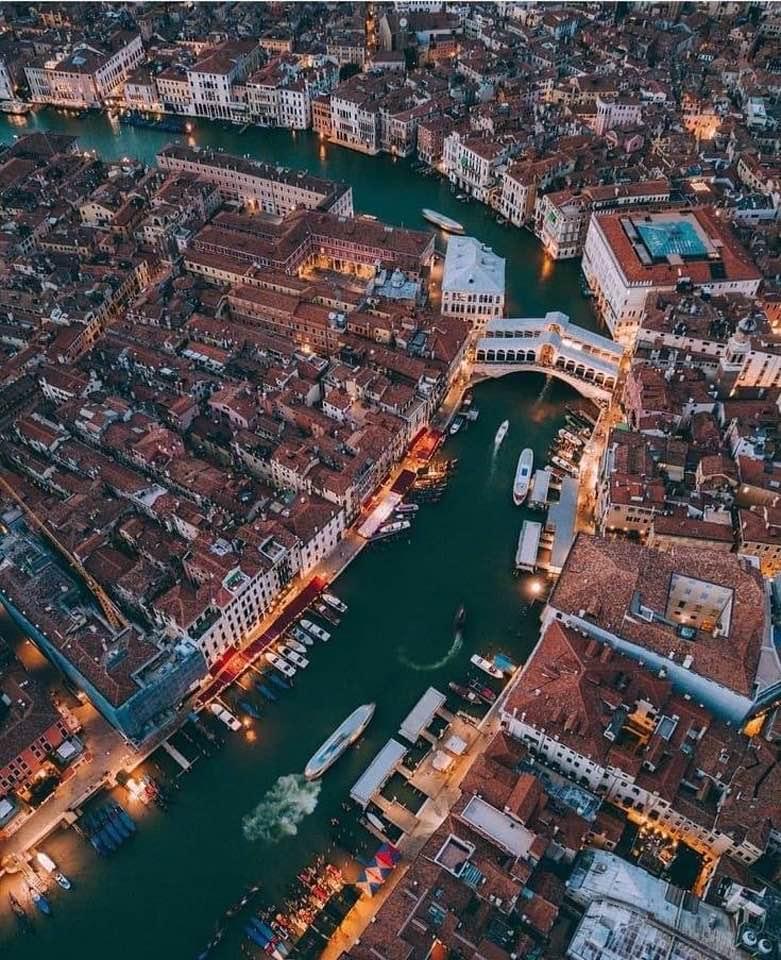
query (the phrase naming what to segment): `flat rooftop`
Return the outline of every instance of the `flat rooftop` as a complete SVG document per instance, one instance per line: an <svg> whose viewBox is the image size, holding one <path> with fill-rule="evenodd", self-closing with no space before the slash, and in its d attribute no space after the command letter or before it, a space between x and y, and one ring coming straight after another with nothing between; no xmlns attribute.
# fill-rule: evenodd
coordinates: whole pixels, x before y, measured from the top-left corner
<svg viewBox="0 0 781 960"><path fill-rule="evenodd" d="M516 820L489 804L476 794L468 802L460 816L462 820L503 850L519 858L526 858L536 838L534 834Z"/></svg>
<svg viewBox="0 0 781 960"><path fill-rule="evenodd" d="M365 808L372 799L394 772L407 752L407 748L394 739L390 739L374 758L350 791L350 797L357 803Z"/></svg>
<svg viewBox="0 0 781 960"><path fill-rule="evenodd" d="M399 729L399 733L413 744L417 741L422 731L428 727L437 712L446 703L446 695L430 686L403 721Z"/></svg>
<svg viewBox="0 0 781 960"><path fill-rule="evenodd" d="M644 960L648 957L664 957L668 960L735 960L746 955L735 947L735 933L728 913L665 881L660 879L608 852L592 849L581 855L568 883L569 895L588 908L569 947L568 956L593 960Z"/></svg>

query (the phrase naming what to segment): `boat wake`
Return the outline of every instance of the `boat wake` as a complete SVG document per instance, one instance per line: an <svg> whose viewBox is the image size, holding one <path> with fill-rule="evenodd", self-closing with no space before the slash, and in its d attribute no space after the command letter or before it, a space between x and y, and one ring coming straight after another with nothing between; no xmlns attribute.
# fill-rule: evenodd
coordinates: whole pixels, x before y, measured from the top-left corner
<svg viewBox="0 0 781 960"><path fill-rule="evenodd" d="M420 672L428 672L437 670L448 664L458 653L461 649L463 644L463 635L461 629L455 632L453 643L445 655L434 663L428 664L418 664L408 658L402 649L398 658L402 664L415 671Z"/></svg>
<svg viewBox="0 0 781 960"><path fill-rule="evenodd" d="M322 783L307 781L302 774L288 774L280 777L251 812L242 819L242 828L245 838L249 841L262 841L266 843L277 843L286 838L297 835L299 825L306 816L315 811Z"/></svg>
<svg viewBox="0 0 781 960"><path fill-rule="evenodd" d="M532 407L543 404L547 400L547 395L550 390L553 380L552 376L549 374L545 376L545 380L540 392L532 405Z"/></svg>

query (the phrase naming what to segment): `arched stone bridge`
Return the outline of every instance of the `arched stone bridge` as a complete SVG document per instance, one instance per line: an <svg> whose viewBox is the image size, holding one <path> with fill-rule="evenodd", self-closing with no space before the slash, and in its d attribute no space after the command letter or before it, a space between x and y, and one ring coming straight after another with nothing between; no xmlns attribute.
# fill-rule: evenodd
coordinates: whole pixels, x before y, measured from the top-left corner
<svg viewBox="0 0 781 960"><path fill-rule="evenodd" d="M516 319L512 318L494 318L488 322L483 334L476 342L474 352L474 373L478 376L495 377L514 372L532 371L554 376L568 383L584 395L597 399L609 399L616 384L624 348L612 340L573 324L564 313L550 312L543 318Z"/></svg>

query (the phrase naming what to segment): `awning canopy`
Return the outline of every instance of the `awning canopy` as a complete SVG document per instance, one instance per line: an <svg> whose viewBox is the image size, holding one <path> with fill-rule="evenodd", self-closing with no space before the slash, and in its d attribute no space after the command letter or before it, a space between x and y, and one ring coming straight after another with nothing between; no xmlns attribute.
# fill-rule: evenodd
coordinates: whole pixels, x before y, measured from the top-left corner
<svg viewBox="0 0 781 960"><path fill-rule="evenodd" d="M421 733L431 722L437 710L441 708L446 701L446 696L430 686L404 720L399 730L400 735L415 745Z"/></svg>
<svg viewBox="0 0 781 960"><path fill-rule="evenodd" d="M374 758L350 791L351 798L363 808L367 806L374 795L378 792L393 773L407 752L407 748L394 739L390 739Z"/></svg>

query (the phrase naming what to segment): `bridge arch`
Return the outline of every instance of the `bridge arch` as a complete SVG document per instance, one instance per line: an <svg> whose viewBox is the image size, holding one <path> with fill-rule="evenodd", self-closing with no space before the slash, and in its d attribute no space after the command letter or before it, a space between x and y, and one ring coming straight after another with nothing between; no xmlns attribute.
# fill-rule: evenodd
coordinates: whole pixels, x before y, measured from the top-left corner
<svg viewBox="0 0 781 960"><path fill-rule="evenodd" d="M587 370L583 377L568 372L557 366L544 366L533 360L520 360L515 363L480 362L479 358L472 368L472 378L474 383L486 379L496 378L515 373L538 373L556 378L572 387L583 396L596 401L605 403L610 400L614 383L613 378L597 383L594 378L594 370ZM532 357L534 352L530 351Z"/></svg>

